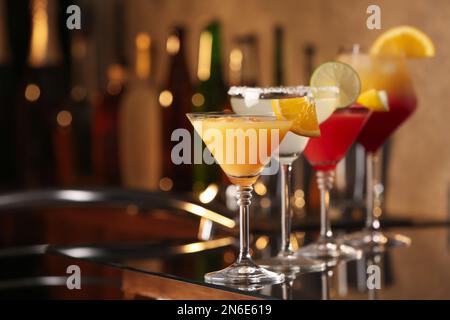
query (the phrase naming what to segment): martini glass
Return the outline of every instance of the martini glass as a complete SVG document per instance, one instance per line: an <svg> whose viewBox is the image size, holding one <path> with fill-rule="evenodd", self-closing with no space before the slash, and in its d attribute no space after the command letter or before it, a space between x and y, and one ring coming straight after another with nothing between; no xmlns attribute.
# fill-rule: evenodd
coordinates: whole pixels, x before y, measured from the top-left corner
<svg viewBox="0 0 450 320"><path fill-rule="evenodd" d="M225 269L206 274L205 279L208 283L227 284L245 289L251 288L252 286L279 283L284 281L284 275L266 270L253 262L250 254L249 243L249 210L251 202L253 186L268 162L273 152L278 148L279 144L289 130L292 122L288 120L279 120L274 116L249 115L245 116L227 113L192 113L187 115L193 126L217 162L233 184L237 186L237 202L239 206L240 220L240 249L237 261Z"/></svg>
<svg viewBox="0 0 450 320"><path fill-rule="evenodd" d="M363 91L371 89L384 90L388 93L389 111L385 112L372 112L366 124L359 135L357 140L364 148L366 152L366 221L364 230L345 236L345 242L358 247L376 247L380 249L388 247L408 246L412 241L404 235L382 232L381 230L380 217L382 212L381 205L381 199L383 187L378 176L374 174L375 165L378 160L379 149L398 127L412 115L417 106L417 101L410 76L407 70L404 58L400 57L375 57L361 52L356 44L351 52L341 54L337 59L349 64L359 73Z"/></svg>
<svg viewBox="0 0 450 320"><path fill-rule="evenodd" d="M324 262L297 255L292 247L291 240L292 211L291 204L292 192L291 188L292 182L292 166L294 161L298 159L309 141L308 137L298 135L292 132L288 132L279 146L279 150L277 157L280 164L281 188L281 246L277 255L269 258L258 260L258 264L268 268L274 270L288 274L294 272L305 272L322 271L326 266ZM266 114L272 112L272 104L275 99L296 99L304 97L316 104L316 110L319 123L327 118L334 110L332 99L336 97L336 88L312 88L304 86L298 86L296 87L270 87L264 88L242 87L234 87L230 88L229 93L231 97L231 104L233 111L239 114ZM329 91L330 93L324 99L314 101L313 93L318 90Z"/></svg>
<svg viewBox="0 0 450 320"><path fill-rule="evenodd" d="M318 241L307 246L300 250L300 254L307 257L324 260L329 263L338 260L358 259L361 255L361 251L349 246L340 243L334 238L329 218L330 192L333 186L335 169L338 162L343 159L348 150L357 138L368 118L370 114L369 110L361 107L352 107L336 110L321 126L321 136L317 138L311 138L304 152L305 156L316 172L318 187L320 191L320 199L321 203L320 212L321 221L320 236Z"/></svg>

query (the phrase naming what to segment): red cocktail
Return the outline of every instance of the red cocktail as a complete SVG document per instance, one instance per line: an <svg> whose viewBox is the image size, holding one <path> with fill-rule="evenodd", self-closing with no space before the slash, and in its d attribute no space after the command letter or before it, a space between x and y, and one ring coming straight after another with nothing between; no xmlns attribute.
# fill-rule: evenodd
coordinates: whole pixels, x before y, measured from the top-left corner
<svg viewBox="0 0 450 320"><path fill-rule="evenodd" d="M371 89L382 90L386 91L389 101L389 111L385 112L373 112L358 138L358 142L362 144L367 152L376 152L390 136L414 111L417 105L417 101L410 76L407 71L404 59L400 57L375 57L365 54L356 52L356 53L343 54L339 56L338 60L345 62L352 66L359 74L361 81L361 93Z"/></svg>
<svg viewBox="0 0 450 320"><path fill-rule="evenodd" d="M417 101L414 93L408 96L396 97L391 93L389 96L389 112L373 112L360 134L358 138L358 142L361 143L367 152L376 152L399 126L410 117L415 110L417 105Z"/></svg>
<svg viewBox="0 0 450 320"><path fill-rule="evenodd" d="M306 158L316 171L323 171L334 170L338 162L343 159L348 150L355 141L369 118L370 113L367 109L356 106L354 107L335 111L330 118L320 125L321 135L319 138L311 138L304 152Z"/></svg>
<svg viewBox="0 0 450 320"><path fill-rule="evenodd" d="M301 249L300 254L312 258L327 260L342 259L351 259L358 258L361 252L350 246L341 244L335 241L330 225L328 211L330 200L329 193L333 186L334 174L334 170L338 162L343 159L350 147L354 143L370 116L371 112L363 107L355 105L353 107L337 110L320 126L321 134L320 138L311 138L304 152L306 158L316 171L318 187L320 189L321 203L321 224L320 237L318 241Z"/></svg>
<svg viewBox="0 0 450 320"><path fill-rule="evenodd" d="M358 247L391 246L400 246L409 245L410 241L407 237L396 234L387 234L380 231L380 205L378 205L378 214L375 214L374 199L381 199L382 188L375 189L376 185L380 184L379 180L374 178L373 170L376 153L385 142L395 131L400 125L410 117L417 107L417 101L410 76L407 71L404 58L388 56L377 57L356 52L349 54L344 54L339 57L340 60L349 64L358 72L361 80L362 92L373 89L383 90L388 94L389 110L384 112L372 112L357 140L364 148L366 152L366 188L367 192L366 203L367 214L366 223L366 229L360 232L346 236L346 242Z"/></svg>

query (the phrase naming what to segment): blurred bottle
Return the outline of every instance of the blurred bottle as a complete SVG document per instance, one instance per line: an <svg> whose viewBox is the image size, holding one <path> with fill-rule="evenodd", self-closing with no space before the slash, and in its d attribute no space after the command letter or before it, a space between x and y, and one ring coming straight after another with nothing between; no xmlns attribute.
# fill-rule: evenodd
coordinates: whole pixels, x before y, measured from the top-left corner
<svg viewBox="0 0 450 320"><path fill-rule="evenodd" d="M284 81L283 56L284 52L283 49L284 33L282 27L276 26L274 33L274 42L275 46L274 55L274 72L273 76L274 80L274 86L280 86L284 85Z"/></svg>
<svg viewBox="0 0 450 320"><path fill-rule="evenodd" d="M57 33L58 27L58 0L31 0L31 20L32 24L30 48L27 65L24 74L23 83L20 87L19 100L17 110L17 144L19 172L22 184L26 187L51 185L55 184L57 180L55 168L57 164L55 153L65 152L59 149L60 145L54 145L57 140L57 115L63 102L65 89L64 82L61 49Z"/></svg>
<svg viewBox="0 0 450 320"><path fill-rule="evenodd" d="M198 65L197 75L199 80L195 95L191 98L196 112L200 112L223 111L227 104L228 99L227 94L228 89L223 78L221 44L221 25L217 22L213 22L200 34ZM196 164L194 167L194 190L199 191L204 190L207 186L220 180L222 171L216 165Z"/></svg>
<svg viewBox="0 0 450 320"><path fill-rule="evenodd" d="M161 177L161 118L159 106L157 102L157 96L153 86L149 80L152 71L151 48L151 37L146 33L139 33L135 39L135 48L136 52L134 76L131 80L120 107L119 120L119 139L121 171L123 184L127 187L141 189L157 189L159 181Z"/></svg>
<svg viewBox="0 0 450 320"><path fill-rule="evenodd" d="M235 38L234 43L234 47L230 53L229 65L230 73L230 85L249 86L257 86L259 81L258 75L259 69L258 44L256 36L252 35L247 35L245 36L240 36Z"/></svg>
<svg viewBox="0 0 450 320"><path fill-rule="evenodd" d="M166 50L170 57L168 76L166 84L160 93L159 98L159 102L162 108L162 137L163 177L160 182L160 188L165 191L173 190L182 191L188 191L192 190L192 169L190 165L175 165L171 158L171 152L173 147L178 142L171 142L171 136L173 131L179 128L183 128L191 131L191 126L185 114L192 111L192 99L193 90L186 61L185 50L185 37L184 29L180 27L176 27L170 32L166 42Z"/></svg>
<svg viewBox="0 0 450 320"><path fill-rule="evenodd" d="M258 40L255 35L249 34L235 37L233 40L233 46L229 56L229 79L230 85L243 86L249 86L253 87L258 86L260 82L259 73L260 70L258 50ZM252 201L253 208L260 214L268 214L276 203L275 199L277 187L277 175L264 175L260 177L255 185L255 190L254 197ZM235 209L236 205L235 196L236 198L235 186L228 186L225 192L225 202L230 210Z"/></svg>
<svg viewBox="0 0 450 320"><path fill-rule="evenodd" d="M123 3L119 2L114 2L114 31L115 37L113 57L112 62L107 68L107 79L106 87L97 96L93 104L92 145L92 152L93 170L96 184L107 185L121 185L121 176L119 158L118 127L120 103L126 89L127 81L127 71L125 65L125 58L123 44L125 25L123 18L124 12Z"/></svg>
<svg viewBox="0 0 450 320"><path fill-rule="evenodd" d="M89 80L89 75L91 66L88 60L88 49L87 35L82 31L71 31L70 36L71 76L71 82L67 100L67 111L59 113L59 127L67 132L70 130L70 141L72 144L73 155L71 160L67 159L66 181L71 185L75 184L82 185L88 184L92 175L91 135L92 117L91 93L88 86ZM68 167L71 162L71 168Z"/></svg>
<svg viewBox="0 0 450 320"><path fill-rule="evenodd" d="M16 182L15 152L14 135L14 129L15 107L13 103L13 93L14 75L11 58L11 54L9 44L7 25L6 0L0 0L0 89L0 143L2 155L0 158L0 188L5 189L13 187Z"/></svg>
<svg viewBox="0 0 450 320"><path fill-rule="evenodd" d="M199 49L198 66L197 74L199 81L196 91L198 94L194 100L194 106L196 107L196 111L223 111L223 109L227 103L227 93L228 89L223 78L222 63L221 40L221 25L217 22L212 22L200 35Z"/></svg>
<svg viewBox="0 0 450 320"><path fill-rule="evenodd" d="M283 66L284 58L284 37L283 39L284 33L282 27L276 26L274 30L274 40L273 63L273 86L281 86L285 84L284 73L284 64ZM269 195L272 195L271 202L272 200L271 212L278 214L281 209L280 205L281 193L281 188L285 186L281 185L280 171L280 174L275 176L271 176L267 178L266 184L268 185ZM293 163L294 172L293 170L294 175L293 180L294 183L297 182L296 176L298 175L299 161ZM296 190L298 186L293 186L294 190ZM295 206L291 207L295 210Z"/></svg>
<svg viewBox="0 0 450 320"><path fill-rule="evenodd" d="M118 64L112 64L108 67L107 74L108 79L106 90L99 94L94 101L92 141L93 170L95 178L95 183L103 185L119 185L121 181L120 176L118 146L118 116L120 103L125 89L126 71L123 65Z"/></svg>
<svg viewBox="0 0 450 320"><path fill-rule="evenodd" d="M308 215L319 214L320 208L320 197L319 190L317 186L317 181L315 177L314 171L308 161L303 161L302 167L304 174L303 180L304 192L304 196L306 200L306 211ZM303 48L304 62L304 80L308 83L311 76L314 70L315 66L314 60L316 53L316 48L314 44L310 43L306 43Z"/></svg>

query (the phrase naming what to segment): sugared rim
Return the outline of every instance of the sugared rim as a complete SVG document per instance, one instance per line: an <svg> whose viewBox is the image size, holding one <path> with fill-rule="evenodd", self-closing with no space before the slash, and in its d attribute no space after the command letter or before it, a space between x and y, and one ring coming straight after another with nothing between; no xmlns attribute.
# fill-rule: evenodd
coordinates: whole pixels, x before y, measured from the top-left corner
<svg viewBox="0 0 450 320"><path fill-rule="evenodd" d="M228 90L228 95L233 97L250 98L257 98L261 99L268 98L272 98L275 94L276 96L295 97L302 97L307 96L312 98L316 92L327 91L339 92L339 88L331 86L327 87L320 87L298 86L290 86L268 87L257 87L237 86L233 86Z"/></svg>
<svg viewBox="0 0 450 320"><path fill-rule="evenodd" d="M264 96L279 95L293 96L298 97L310 95L312 94L313 90L311 87L303 86L297 86L287 87L283 86L275 87L257 87L237 86L233 86L228 90L228 95L233 96L237 96L245 98L249 96L253 97L264 98Z"/></svg>
<svg viewBox="0 0 450 320"><path fill-rule="evenodd" d="M197 112L187 113L186 116L191 119L217 118L227 117L228 118L257 118L271 120L276 120L277 118L273 113L249 115L242 115L231 112L225 111L220 111L218 112Z"/></svg>

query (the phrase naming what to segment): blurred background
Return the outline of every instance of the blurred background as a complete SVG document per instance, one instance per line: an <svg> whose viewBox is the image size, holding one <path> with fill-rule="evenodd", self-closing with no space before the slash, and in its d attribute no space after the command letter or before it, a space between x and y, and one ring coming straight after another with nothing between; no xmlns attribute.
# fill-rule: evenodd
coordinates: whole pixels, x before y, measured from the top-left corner
<svg viewBox="0 0 450 320"><path fill-rule="evenodd" d="M193 194L202 203L220 202L231 210L235 209L234 192L217 167L200 165L174 165L170 159L172 147L171 134L176 127L192 130L185 116L186 112L223 110L228 107L227 90L230 85L292 85L307 84L312 70L321 63L335 58L341 46L357 43L367 48L384 29L405 24L413 25L430 35L436 46L436 58L408 62L419 101L419 109L393 136L386 147L384 173L386 213L389 217L444 220L450 215L450 137L448 128L450 92L447 87L450 50L450 32L448 28L450 2L443 0L420 0L376 1L381 8L382 30L367 30L367 8L374 1L340 0L303 1L299 0L209 0L77 0L0 0L0 187L2 192L31 189L91 187L104 186ZM80 216L73 210L64 215L47 216L49 211L30 216L2 215L0 237L2 245L70 240L71 241L163 238L169 232L161 226L170 222L170 236L184 238L195 234L197 225L189 221L165 217L161 223L136 216L137 207L129 206L125 211L134 218L129 220L109 209L107 220L97 209ZM317 216L319 201L310 168L300 159L296 162L294 208L297 217ZM258 214L278 216L278 177L263 177L255 187L256 204L253 208ZM355 182L350 172L355 162L354 151L338 169L337 190L343 200L352 196ZM66 7L76 3L81 9L81 30L68 30Z"/></svg>
<svg viewBox="0 0 450 320"><path fill-rule="evenodd" d="M233 84L256 85L290 85L307 84L311 71L319 64L335 57L340 46L358 43L367 48L382 30L368 30L366 24L368 2L346 0L339 3L327 0L315 1L256 1L146 0L76 1L82 12L82 29L70 31L66 26L66 9L72 2L63 0L29 1L0 1L1 122L3 154L0 169L2 190L54 186L122 185L137 188L200 192L220 179L218 170L197 166L174 166L169 159L172 146L170 135L174 128L190 128L183 115L188 111L219 110L227 106L226 89ZM401 1L378 1L381 11L383 29L403 24L411 24L428 33L437 45L437 58L430 60L410 61L409 65L415 84L420 106L414 116L395 133L390 144L389 162L386 168L386 201L388 211L396 215L419 218L425 215L443 219L448 213L450 176L447 120L450 114L446 105L449 93L445 86L446 50L450 50L450 34L444 30L450 3L436 0L431 8L425 0ZM301 181L307 190L310 182Z"/></svg>

